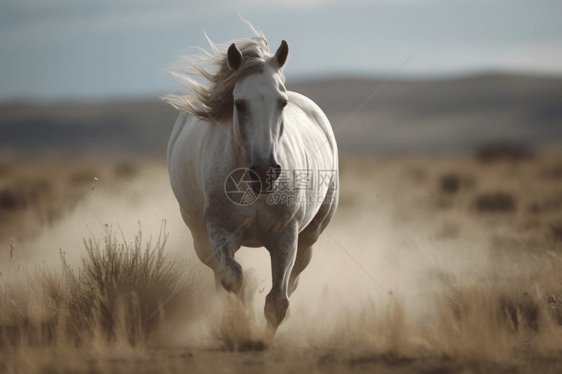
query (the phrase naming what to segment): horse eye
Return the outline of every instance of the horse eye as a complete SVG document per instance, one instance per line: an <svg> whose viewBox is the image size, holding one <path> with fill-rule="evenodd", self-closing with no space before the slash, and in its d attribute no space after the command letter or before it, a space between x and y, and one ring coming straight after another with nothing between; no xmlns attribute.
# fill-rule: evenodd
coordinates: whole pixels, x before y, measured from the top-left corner
<svg viewBox="0 0 562 374"><path fill-rule="evenodd" d="M244 111L246 108L245 102L243 101L237 101L236 100L235 105L238 111Z"/></svg>
<svg viewBox="0 0 562 374"><path fill-rule="evenodd" d="M281 108L283 108L287 106L288 104L288 100L284 100L281 104Z"/></svg>

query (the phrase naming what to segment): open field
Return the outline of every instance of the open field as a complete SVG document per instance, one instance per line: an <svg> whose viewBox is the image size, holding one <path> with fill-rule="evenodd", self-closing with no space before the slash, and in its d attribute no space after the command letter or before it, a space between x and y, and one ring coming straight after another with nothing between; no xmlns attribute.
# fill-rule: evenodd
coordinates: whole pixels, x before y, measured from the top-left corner
<svg viewBox="0 0 562 374"><path fill-rule="evenodd" d="M535 147L560 149L562 132L558 125L562 120L562 78L499 74L488 74L441 80L401 80L397 77L385 84L384 80L365 77L354 78L337 78L313 81L287 82L287 89L307 96L323 109L337 131L342 126L346 129L335 134L341 152L445 152L449 153L470 152L485 142L509 141ZM165 156L167 143L178 114L171 106L154 97L149 99L99 102L71 102L49 103L18 101L0 102L0 159L6 154L26 155L63 154L69 151L82 154L112 156L117 154ZM376 91L377 95L363 106L363 101ZM361 110L350 119L350 114L361 106Z"/></svg>
<svg viewBox="0 0 562 374"><path fill-rule="evenodd" d="M181 219L168 183L166 167L161 162L51 159L0 164L0 373L113 372L123 373L228 372L371 372L406 373L483 372L556 373L562 368L562 156L558 154L507 156L501 157L411 156L396 157L341 156L341 204L333 222L316 245L314 257L291 301L290 317L281 325L274 344L266 349L261 341L263 303L270 286L268 256L266 250L242 248L237 256L245 269L250 291L254 292L254 305L244 312L234 301L215 301L212 274L193 256L189 233Z"/></svg>

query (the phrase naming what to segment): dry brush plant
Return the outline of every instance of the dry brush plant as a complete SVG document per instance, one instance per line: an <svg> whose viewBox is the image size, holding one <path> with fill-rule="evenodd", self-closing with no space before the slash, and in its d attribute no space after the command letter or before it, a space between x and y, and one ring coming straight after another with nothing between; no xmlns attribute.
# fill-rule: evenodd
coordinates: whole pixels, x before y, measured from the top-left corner
<svg viewBox="0 0 562 374"><path fill-rule="evenodd" d="M43 266L28 274L28 286L26 295L16 295L6 286L0 293L0 352L20 347L54 347L58 346L81 347L104 346L143 347L165 313L172 313L178 310L188 313L193 306L193 295L196 290L193 272L186 271L188 267L185 260L180 257L170 257L164 253L167 237L164 223L157 241L153 246L151 239L143 246L141 227L133 242L127 243L124 237L120 243L111 227L106 226L103 241L92 239L84 240L85 253L80 267L76 270L67 263L64 252L60 251L61 271L54 271Z"/></svg>
<svg viewBox="0 0 562 374"><path fill-rule="evenodd" d="M551 252L543 256L529 255L525 267L523 259L519 259L515 270L508 266L494 265L493 270L472 278L459 278L450 273L437 280L442 286L427 303L433 306L432 313L416 314L416 306L408 304L408 300L395 295L396 303L392 300L365 303L360 307L343 309L336 317L307 315L307 323L299 327L300 334L309 336L304 345L310 347L320 347L324 353L320 357L321 363L358 365L375 364L395 366L411 366L421 371L454 372L465 370L467 366L474 365L476 371L488 371L494 368L502 369L532 365L546 365L543 372L556 372L562 353L562 274L559 270L562 266L562 255ZM287 337L284 345L293 346L297 337Z"/></svg>

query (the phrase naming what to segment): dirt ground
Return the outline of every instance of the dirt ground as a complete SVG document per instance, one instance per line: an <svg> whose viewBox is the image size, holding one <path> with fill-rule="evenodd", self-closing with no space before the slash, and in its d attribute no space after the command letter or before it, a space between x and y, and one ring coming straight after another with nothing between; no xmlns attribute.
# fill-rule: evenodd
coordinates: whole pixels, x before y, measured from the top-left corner
<svg viewBox="0 0 562 374"><path fill-rule="evenodd" d="M273 345L262 345L263 303L271 285L268 253L262 249L241 249L238 254L255 304L242 311L235 303L215 301L212 274L193 256L190 235L181 218L168 182L165 163L139 160L114 161L45 159L41 161L0 164L0 302L0 372L17 373L115 372L120 373L232 372L471 373L483 372L554 373L562 369L562 203L562 155L542 154L538 156L481 158L450 156L342 156L340 166L341 203L333 221L316 245L313 259L291 301L290 317L281 325ZM165 220L165 253L175 256L167 269L171 277L157 280L159 288L135 288L131 304L122 296L109 300L106 315L88 311L104 309L77 298L87 289L72 285L82 282L89 248L100 247L100 260L107 249L136 248L134 236L142 232L138 254L143 253L145 240L156 246ZM165 300L180 288L186 288L153 320L154 302ZM70 325L83 326L88 334L69 333ZM74 309L78 299L88 307Z"/></svg>

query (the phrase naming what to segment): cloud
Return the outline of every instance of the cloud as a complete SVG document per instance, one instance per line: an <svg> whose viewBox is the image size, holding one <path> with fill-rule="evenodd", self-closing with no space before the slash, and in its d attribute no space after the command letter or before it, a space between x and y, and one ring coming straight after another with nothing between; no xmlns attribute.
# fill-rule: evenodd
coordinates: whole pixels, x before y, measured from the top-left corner
<svg viewBox="0 0 562 374"><path fill-rule="evenodd" d="M314 0L302 3L298 0L274 1L243 0L232 2L226 0L192 1L101 0L92 2L22 0L0 4L0 96L27 95L66 97L76 94L88 97L167 90L169 80L144 52L148 52L163 66L169 64L189 46L208 48L202 32L207 30L212 40L220 43L251 35L239 16L262 28L275 48L281 39L287 39L291 47L291 60L285 72L290 79L318 77L337 74L376 75L391 73L418 49L416 56L399 72L399 76L439 76L472 73L489 70L551 74L561 74L562 25L555 16L556 4L551 0L535 4L530 0L514 0L508 4L501 0L487 1L408 0L394 1L386 0L368 1Z"/></svg>
<svg viewBox="0 0 562 374"><path fill-rule="evenodd" d="M113 3L100 2L93 6L79 6L67 4L65 0L59 0L56 6L60 12L49 11L42 17L34 12L21 9L12 12L20 15L20 19L10 27L5 27L0 34L0 42L17 44L32 41L64 40L77 39L82 36L96 34L106 34L114 32L132 33L165 27L175 24L210 17L213 13L212 8L208 6L200 7L191 7L187 4L176 1L164 1L160 3L144 2L139 3L123 0ZM218 7L225 11L231 7L219 1L213 1Z"/></svg>
<svg viewBox="0 0 562 374"><path fill-rule="evenodd" d="M487 46L461 45L451 48L436 46L422 47L417 54L413 63L408 66L407 74L427 74L431 75L454 74L479 71L491 71L489 70L512 72L542 74L562 74L562 46L554 43L543 43L541 44L529 44L498 46Z"/></svg>
<svg viewBox="0 0 562 374"><path fill-rule="evenodd" d="M235 2L223 0L194 1L170 0L153 1L145 0L103 0L92 2L78 2L70 0L54 0L47 3L37 0L23 0L18 2L0 5L0 20L3 25L0 29L0 43L23 43L31 41L59 40L74 39L82 35L95 34L104 34L117 31L133 33L139 31L169 27L176 24L211 18L227 14L245 13L267 11L307 10L337 5L346 6L351 3L360 4L373 3L362 0L343 1L339 0L288 0L284 1L240 0ZM377 0L375 3L385 4L406 3L422 3L433 2L430 0Z"/></svg>

